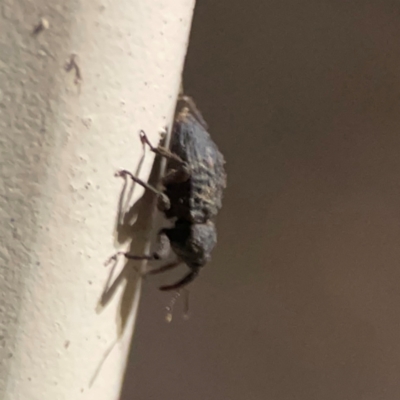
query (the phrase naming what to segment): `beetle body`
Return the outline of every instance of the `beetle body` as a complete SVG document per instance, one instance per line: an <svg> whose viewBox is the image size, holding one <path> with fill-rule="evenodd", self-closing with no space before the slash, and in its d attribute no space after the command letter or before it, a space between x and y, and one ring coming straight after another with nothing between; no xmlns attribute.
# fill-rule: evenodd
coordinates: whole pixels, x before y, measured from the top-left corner
<svg viewBox="0 0 400 400"><path fill-rule="evenodd" d="M217 235L214 220L222 205L223 190L226 186L226 175L223 156L207 131L204 121L197 110L197 119L187 107L183 107L176 117L169 148L153 147L143 132L142 141L148 144L153 152L167 159L166 173L162 181L164 188L161 192L142 181L126 171L121 171L119 175L128 174L136 182L158 194L159 198L159 209L164 212L167 219L174 220L174 226L162 229L158 234L167 238L173 251L177 255L178 261L148 272L152 274L168 270L183 262L189 267L190 271L184 278L174 284L161 287L160 290L172 290L177 289L191 282L198 274L200 268L210 261L211 253L217 242ZM125 254L126 258L139 259L157 259L162 258L157 251L149 256L138 256Z"/></svg>
<svg viewBox="0 0 400 400"><path fill-rule="evenodd" d="M164 192L170 200L171 205L170 209L165 211L166 218L171 218L175 217L195 223L203 223L215 217L222 205L222 198L223 190L226 186L226 174L224 168L224 158L206 130L189 111L185 108L178 114L171 137L170 152L180 157L188 166L190 173L189 178L182 182L170 182L166 183ZM169 160L167 166L167 172L176 168L174 160Z"/></svg>

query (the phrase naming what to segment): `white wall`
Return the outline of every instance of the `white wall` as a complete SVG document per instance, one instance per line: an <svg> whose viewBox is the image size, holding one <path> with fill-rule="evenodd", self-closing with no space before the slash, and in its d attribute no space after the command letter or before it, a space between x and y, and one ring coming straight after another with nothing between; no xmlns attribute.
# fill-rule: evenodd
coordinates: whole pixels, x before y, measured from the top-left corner
<svg viewBox="0 0 400 400"><path fill-rule="evenodd" d="M114 399L118 397L136 306L135 288L137 283L131 269L126 270L127 285L122 278L116 294L100 313L96 309L110 272L103 264L119 245L114 229L122 180L113 176L117 169L126 168L135 171L144 153L137 132L143 128L155 144L160 132L171 119L180 82L194 4L194 0L118 1L35 1L6 1L0 5L0 172L1 176L0 195L0 398L9 400ZM134 249L142 252L147 246L148 219L137 230ZM74 82L74 71L67 72L64 67L72 52L76 54L82 80L77 86ZM139 174L146 180L149 173L153 157L148 151ZM49 29L32 36L32 30L43 16L49 23ZM123 336L105 360L111 345L117 340L122 317L125 326ZM133 201L143 192L136 190Z"/></svg>

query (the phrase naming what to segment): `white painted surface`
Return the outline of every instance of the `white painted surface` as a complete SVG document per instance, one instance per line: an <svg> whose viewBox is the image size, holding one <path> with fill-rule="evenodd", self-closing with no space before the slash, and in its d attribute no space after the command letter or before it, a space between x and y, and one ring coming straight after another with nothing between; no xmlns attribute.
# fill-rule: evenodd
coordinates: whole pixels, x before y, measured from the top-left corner
<svg viewBox="0 0 400 400"><path fill-rule="evenodd" d="M135 294L125 290L136 287L129 276L126 285L121 282L116 295L99 314L96 309L110 271L102 266L106 258L115 252L114 229L119 197L123 181L112 176L117 169L126 168L135 171L143 154L137 131L144 129L155 144L160 131L171 119L179 86L195 0L51 1L21 1L5 0L1 3L0 27L0 221L0 399L9 400L118 399L135 311ZM74 84L74 72L65 72L64 65L71 53L76 53L83 80L79 86ZM107 351L118 338L118 324L122 309L132 316L124 333L107 357ZM30 34L42 16L48 20L50 27L36 36ZM147 152L140 176L146 180L154 157ZM143 193L137 188L134 200Z"/></svg>

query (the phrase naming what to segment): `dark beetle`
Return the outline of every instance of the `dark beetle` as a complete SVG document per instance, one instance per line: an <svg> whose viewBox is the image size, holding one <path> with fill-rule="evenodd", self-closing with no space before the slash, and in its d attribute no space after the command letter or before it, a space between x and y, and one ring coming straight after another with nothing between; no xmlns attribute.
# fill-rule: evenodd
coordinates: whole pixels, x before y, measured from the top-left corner
<svg viewBox="0 0 400 400"><path fill-rule="evenodd" d="M164 246L167 239L178 260L148 273L152 274L162 272L173 268L183 262L190 268L190 272L183 278L174 284L161 287L164 291L177 289L189 283L198 275L199 269L211 260L211 253L217 241L216 229L213 221L221 207L222 195L223 190L226 186L226 174L224 168L224 158L206 130L206 125L197 110L194 116L186 105L177 115L173 129L169 150L163 147L153 147L145 134L141 131L141 139L157 154L167 159L166 173L162 180L165 189L161 192L124 170L119 172L120 176L129 175L133 180L159 196L158 208L162 211L168 219L176 219L172 228L164 228L159 233L159 244ZM138 256L124 253L125 257L132 259L161 259L161 249L150 255Z"/></svg>

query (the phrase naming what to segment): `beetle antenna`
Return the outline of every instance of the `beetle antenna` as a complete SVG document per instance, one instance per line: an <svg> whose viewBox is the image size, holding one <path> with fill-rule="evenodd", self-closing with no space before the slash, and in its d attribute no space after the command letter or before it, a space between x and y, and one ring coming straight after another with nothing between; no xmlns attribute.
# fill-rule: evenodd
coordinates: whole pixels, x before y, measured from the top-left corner
<svg viewBox="0 0 400 400"><path fill-rule="evenodd" d="M184 303L184 308L183 319L188 320L190 316L189 311L190 306L189 302L190 298L190 294L189 290L185 288L183 290L185 294Z"/></svg>
<svg viewBox="0 0 400 400"><path fill-rule="evenodd" d="M166 308L167 313L165 318L169 324L172 320L174 307L178 299L181 295L181 290L177 291L176 291L169 304ZM188 320L189 318L189 293L190 293L187 289L183 289L184 294L184 298L183 319Z"/></svg>
<svg viewBox="0 0 400 400"><path fill-rule="evenodd" d="M180 291L176 291L169 304L166 308L167 313L165 318L168 323L169 323L172 321L173 315L173 311L175 304L177 300L180 296L181 295Z"/></svg>

